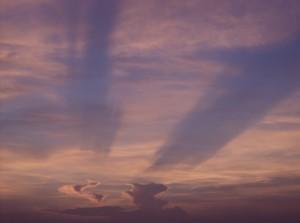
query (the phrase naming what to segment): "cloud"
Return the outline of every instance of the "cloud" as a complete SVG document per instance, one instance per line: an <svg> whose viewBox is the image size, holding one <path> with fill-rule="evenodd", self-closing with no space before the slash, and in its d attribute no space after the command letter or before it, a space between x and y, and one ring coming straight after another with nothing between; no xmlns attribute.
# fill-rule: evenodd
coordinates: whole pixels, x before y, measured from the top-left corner
<svg viewBox="0 0 300 223"><path fill-rule="evenodd" d="M233 207L217 208L211 209L195 213L191 216L183 215L179 209L171 209L165 212L161 212L160 215L149 213L124 212L123 214L118 214L110 219L104 218L102 216L96 217L90 217L87 215L77 215L74 213L73 215L34 211L28 212L22 212L14 210L7 212L0 213L1 219L3 223L12 223L35 222L42 222L49 223L53 222L62 223L99 223L103 222L108 223L141 223L139 222L151 223L155 222L160 223L172 222L177 223L209 223L213 222L220 223L228 223L237 222L254 223L252 222L261 223L269 222L276 223L298 223L300 215L298 209L289 209L285 208L282 210L283 205L277 202L275 202L278 208L270 210L266 207L248 206L244 205L232 208Z"/></svg>
<svg viewBox="0 0 300 223"><path fill-rule="evenodd" d="M191 220L189 215L182 209L178 207L168 208L163 208L167 202L156 197L159 194L167 190L166 186L162 184L151 183L147 184L140 184L136 184L132 184L131 190L125 192L132 197L134 202L138 209L126 208L115 206L89 207L62 210L57 212L69 215L87 216L91 216L108 217L109 222L142 222L140 221L149 222L186 222ZM80 190L86 187L86 185L79 185L77 189Z"/></svg>
<svg viewBox="0 0 300 223"><path fill-rule="evenodd" d="M0 56L0 75L3 80L0 85L0 149L15 151L32 155L39 154L46 154L50 151L63 148L72 147L108 153L120 124L121 112L110 95L111 79L111 64L109 54L110 45L109 41L118 9L118 0L112 0L98 1L92 0L84 2L76 0L72 1L51 1L20 3L4 5L7 9L3 12L1 26L6 28L5 36L0 38L0 49L4 51Z"/></svg>
<svg viewBox="0 0 300 223"><path fill-rule="evenodd" d="M275 176L272 177L253 182L230 184L216 184L200 185L195 188L193 188L192 192L201 193L203 197L206 194L213 197L218 196L223 193L225 195L233 194L237 196L246 196L250 190L253 194L253 191L259 192L264 190L265 196L269 195L288 195L286 194L292 195L293 192L299 192L298 186L300 185L300 176ZM277 189L272 191L271 188L276 188ZM270 189L266 193L265 189ZM281 188L284 191L280 191Z"/></svg>
<svg viewBox="0 0 300 223"><path fill-rule="evenodd" d="M113 216L118 215L124 210L120 207L114 206L104 206L102 207L94 207L82 208L68 209L60 211L60 213L73 215L88 216Z"/></svg>
<svg viewBox="0 0 300 223"><path fill-rule="evenodd" d="M284 99L290 96L300 88L300 77L299 73L300 63L300 54L298 49L300 45L300 36L295 36L288 40L274 44L261 47L250 48L220 49L198 53L195 57L210 59L221 62L228 65L236 70L231 76L224 75L215 82L214 88L207 92L206 96L199 101L192 110L178 125L167 141L159 150L155 161L152 167L157 168L174 164L183 163L189 165L193 165L198 164L212 157L216 152L222 148L233 139L237 137L258 122L276 105Z"/></svg>
<svg viewBox="0 0 300 223"><path fill-rule="evenodd" d="M189 222L191 221L191 217L182 209L177 207L173 208L168 208L160 210L151 210L153 211L145 210L132 210L123 208L116 206L102 206L104 207L90 208L83 208L69 209L58 212L67 215L82 216L89 217L87 216L98 217L106 217L107 222L117 223L122 222L122 223L145 222L159 222L163 223L168 222L174 222L178 223Z"/></svg>
<svg viewBox="0 0 300 223"><path fill-rule="evenodd" d="M64 185L58 188L58 191L65 194L69 196L77 197L81 198L86 199L93 203L101 203L103 200L104 196L101 194L91 192L87 191L86 190L90 188L94 188L100 185L100 182L94 181L89 180L86 184L68 185Z"/></svg>
<svg viewBox="0 0 300 223"><path fill-rule="evenodd" d="M258 127L265 130L276 131L295 131L300 130L300 123L298 122L287 122L281 121L281 122L263 123L259 124L259 126Z"/></svg>
<svg viewBox="0 0 300 223"><path fill-rule="evenodd" d="M88 2L89 4L82 5L81 1L66 2L66 10L68 13L69 22L67 34L69 45L67 63L69 67L69 74L66 84L66 88L62 90L69 108L75 116L79 118L79 122L83 149L90 149L98 151L108 152L115 135L119 123L120 114L117 108L110 105L111 102L109 94L109 90L111 83L111 62L108 54L109 50L109 41L110 35L114 27L115 18L118 11L119 0L101 1L93 1ZM86 32L82 41L85 47L79 51L77 45L82 37L80 23L82 23ZM78 16L81 12L83 16Z"/></svg>
<svg viewBox="0 0 300 223"><path fill-rule="evenodd" d="M167 201L158 198L155 196L167 190L167 188L165 185L161 184L152 183L146 184L139 184L135 183L137 184L132 184L132 186L131 190L127 191L126 193L132 197L133 201L139 209L160 209L167 204Z"/></svg>

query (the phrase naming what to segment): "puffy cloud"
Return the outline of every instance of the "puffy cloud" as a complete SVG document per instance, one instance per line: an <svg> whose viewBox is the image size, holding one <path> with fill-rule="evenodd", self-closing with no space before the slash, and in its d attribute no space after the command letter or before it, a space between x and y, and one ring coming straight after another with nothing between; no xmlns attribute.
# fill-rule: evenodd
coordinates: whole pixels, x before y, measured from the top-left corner
<svg viewBox="0 0 300 223"><path fill-rule="evenodd" d="M91 192L86 190L90 188L94 188L100 185L100 182L90 180L85 184L68 185L64 185L59 188L58 187L58 191L65 194L70 196L83 198L88 200L91 202L95 203L99 203L103 200L104 196L101 194Z"/></svg>
<svg viewBox="0 0 300 223"><path fill-rule="evenodd" d="M132 184L132 186L131 190L127 191L126 193L132 197L134 203L141 209L161 209L163 206L167 204L167 201L158 198L155 196L167 190L166 186L162 184L151 183L147 184L140 184L134 183L136 184Z"/></svg>

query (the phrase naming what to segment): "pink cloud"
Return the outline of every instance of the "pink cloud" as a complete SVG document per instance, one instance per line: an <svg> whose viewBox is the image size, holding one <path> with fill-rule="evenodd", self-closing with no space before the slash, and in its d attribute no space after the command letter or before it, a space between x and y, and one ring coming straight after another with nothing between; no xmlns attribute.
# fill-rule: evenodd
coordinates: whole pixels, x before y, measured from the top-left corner
<svg viewBox="0 0 300 223"><path fill-rule="evenodd" d="M93 203L101 203L104 197L102 194L94 193L86 190L90 188L94 188L100 185L101 183L97 181L89 180L88 180L86 184L64 185L58 188L58 191L65 194L69 196L81 198L86 199Z"/></svg>

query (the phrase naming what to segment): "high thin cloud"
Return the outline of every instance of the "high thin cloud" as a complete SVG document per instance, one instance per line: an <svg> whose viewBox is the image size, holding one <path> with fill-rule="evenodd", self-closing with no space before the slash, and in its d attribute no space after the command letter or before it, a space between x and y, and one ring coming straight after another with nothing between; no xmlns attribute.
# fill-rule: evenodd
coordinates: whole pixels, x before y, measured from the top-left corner
<svg viewBox="0 0 300 223"><path fill-rule="evenodd" d="M88 191L87 190L87 189L94 188L100 185L100 182L94 181L89 180L86 184L68 185L64 185L59 188L58 191L65 194L69 196L77 197L89 200L90 202L97 203L101 203L104 197L102 194L95 193Z"/></svg>
<svg viewBox="0 0 300 223"><path fill-rule="evenodd" d="M299 72L300 64L300 38L297 36L289 40L267 46L255 48L244 48L217 50L204 53L202 52L194 56L215 60L218 60L236 69L238 72L230 76L225 75L215 82L215 88L208 92L204 100L208 105L203 109L203 100L199 101L193 109L179 124L169 139L160 149L157 155L157 158L153 165L154 168L171 164L183 163L191 165L198 164L210 158L221 148L262 119L272 108L284 99L292 95L300 86L300 76Z"/></svg>
<svg viewBox="0 0 300 223"><path fill-rule="evenodd" d="M126 193L132 197L133 201L136 205L138 207L141 209L160 209L165 205L168 203L164 200L158 198L155 196L167 190L167 188L165 185L161 184L149 183L151 184L139 184L135 183L137 184L132 184L132 186L131 190L127 191Z"/></svg>

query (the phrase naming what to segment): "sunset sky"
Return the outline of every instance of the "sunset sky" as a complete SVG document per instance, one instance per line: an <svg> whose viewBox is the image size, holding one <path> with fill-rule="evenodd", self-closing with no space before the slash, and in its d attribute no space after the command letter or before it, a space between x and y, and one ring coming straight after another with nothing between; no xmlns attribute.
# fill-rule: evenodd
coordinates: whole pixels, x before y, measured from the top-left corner
<svg viewBox="0 0 300 223"><path fill-rule="evenodd" d="M76 222L89 223L113 222L140 222L255 223L300 222L300 1L295 0L51 0L0 0L0 223Z"/></svg>

